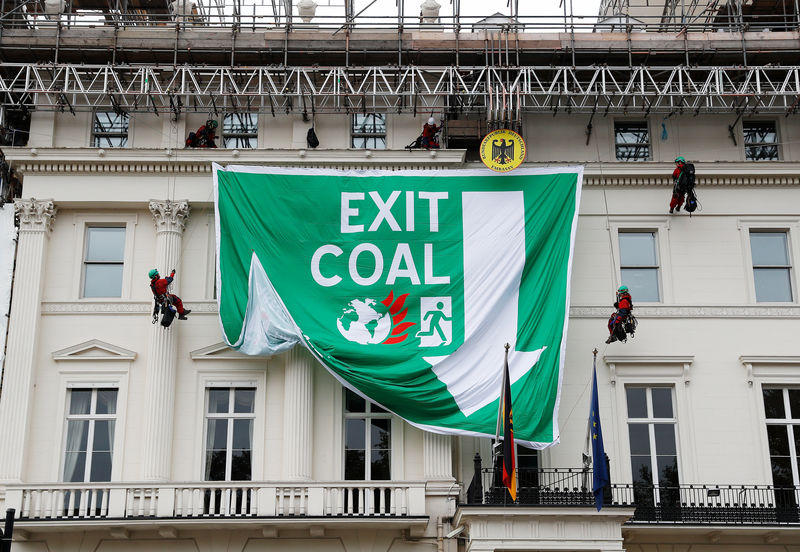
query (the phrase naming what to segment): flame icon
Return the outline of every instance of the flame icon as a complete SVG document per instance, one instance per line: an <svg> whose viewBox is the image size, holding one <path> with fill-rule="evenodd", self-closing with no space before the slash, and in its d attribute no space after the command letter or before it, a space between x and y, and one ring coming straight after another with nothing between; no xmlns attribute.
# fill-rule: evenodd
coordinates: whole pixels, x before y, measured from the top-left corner
<svg viewBox="0 0 800 552"><path fill-rule="evenodd" d="M403 309L404 304L409 294L407 293L394 298L393 291L390 291L388 297L381 302L384 306L389 307L389 312L392 317L392 330L389 336L382 344L393 344L402 342L408 337L408 333L404 333L407 329L416 324L413 322L402 322L406 317L408 309Z"/></svg>

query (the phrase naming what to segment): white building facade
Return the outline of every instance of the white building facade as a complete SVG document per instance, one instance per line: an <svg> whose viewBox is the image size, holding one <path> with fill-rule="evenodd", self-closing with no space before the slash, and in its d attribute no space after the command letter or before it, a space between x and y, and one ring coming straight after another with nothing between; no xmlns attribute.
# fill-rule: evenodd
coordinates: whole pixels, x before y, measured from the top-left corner
<svg viewBox="0 0 800 552"><path fill-rule="evenodd" d="M379 551L607 550L736 552L800 550L800 129L790 103L733 113L712 104L697 110L613 109L522 109L515 121L528 146L525 167L584 164L585 172L572 275L570 319L559 419L561 444L539 452L520 450L520 499L512 505L493 474L490 440L428 434L347 391L300 348L271 358L247 357L223 344L215 299L215 241L211 162L343 169L479 169L472 144L435 150L406 149L430 114L407 109L320 110L310 123L301 111L218 109L218 149L183 148L185 137L210 117L201 109L162 113L122 109L32 110L27 144L2 148L23 189L14 200L19 230L0 407L0 510L16 509L13 551L260 551L264 550ZM612 482L605 507L597 513L582 463L594 347L597 353L600 410ZM152 297L146 275L151 268L178 270L173 289L193 312L167 329L151 323ZM629 342L604 345L616 287L630 285L640 329ZM679 154L696 165L699 211L668 214L674 160ZM484 116L455 118L447 140L455 146L488 119ZM305 141L312 123L321 144L314 150Z"/></svg>

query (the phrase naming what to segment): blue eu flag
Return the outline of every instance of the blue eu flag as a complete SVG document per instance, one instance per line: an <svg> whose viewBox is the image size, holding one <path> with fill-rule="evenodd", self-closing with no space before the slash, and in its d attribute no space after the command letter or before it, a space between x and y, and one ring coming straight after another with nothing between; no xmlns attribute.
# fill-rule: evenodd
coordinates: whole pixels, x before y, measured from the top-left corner
<svg viewBox="0 0 800 552"><path fill-rule="evenodd" d="M598 511L602 508L603 502L603 488L609 484L610 480L606 461L600 420L596 370L596 366L593 366L593 378L591 407L589 423L590 435L592 451L593 475L593 492L595 499L596 506Z"/></svg>

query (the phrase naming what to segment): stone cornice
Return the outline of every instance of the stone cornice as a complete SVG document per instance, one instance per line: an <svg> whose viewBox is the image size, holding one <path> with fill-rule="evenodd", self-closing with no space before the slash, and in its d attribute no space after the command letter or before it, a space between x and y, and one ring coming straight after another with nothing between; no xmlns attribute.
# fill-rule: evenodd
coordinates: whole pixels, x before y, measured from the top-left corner
<svg viewBox="0 0 800 552"><path fill-rule="evenodd" d="M386 169L484 168L480 162L465 162L465 149L432 151L332 149L328 150L274 149L229 150L142 148L101 149L93 148L15 148L4 148L7 159L19 174L210 174L212 163L351 169ZM708 162L696 161L698 186L800 186L800 162ZM672 186L671 174L675 165L665 162L628 163L618 162L598 163L585 162L584 186ZM574 166L580 162L551 160L547 162L526 162L523 167Z"/></svg>
<svg viewBox="0 0 800 552"><path fill-rule="evenodd" d="M52 230L53 221L57 210L52 199L42 200L18 198L14 200L15 212L19 221L21 231L43 231L48 232Z"/></svg>
<svg viewBox="0 0 800 552"><path fill-rule="evenodd" d="M204 149L121 148L117 149L79 148L5 148L6 157L18 173L56 174L73 173L77 174L136 173L211 173L213 161L223 165L232 164L307 167L324 167L346 169L370 168L375 169L416 169L451 168L463 166L465 150L359 150L347 149L341 150L255 149L241 150L219 149L210 150Z"/></svg>
<svg viewBox="0 0 800 552"><path fill-rule="evenodd" d="M645 307L637 306L635 312L637 318L735 318L800 319L800 305L775 306L753 305L727 306L690 306L654 305ZM46 301L42 303L42 314L150 314L152 310L152 301L108 301L82 300L78 301ZM607 319L613 309L612 307L582 306L572 306L570 310L570 318L598 318ZM199 301L188 300L187 303L194 313L218 313L216 301L203 300Z"/></svg>

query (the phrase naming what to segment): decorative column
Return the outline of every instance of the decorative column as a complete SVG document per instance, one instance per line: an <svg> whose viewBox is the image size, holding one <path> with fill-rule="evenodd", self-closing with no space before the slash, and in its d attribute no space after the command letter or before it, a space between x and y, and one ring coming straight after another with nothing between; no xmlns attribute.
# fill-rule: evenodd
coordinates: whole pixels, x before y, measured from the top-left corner
<svg viewBox="0 0 800 552"><path fill-rule="evenodd" d="M313 368L316 361L304 347L297 345L286 354L284 393L284 454L283 458L284 466L283 472L286 479L301 481L310 480L312 476L312 466L313 444L312 440L313 388Z"/></svg>
<svg viewBox="0 0 800 552"><path fill-rule="evenodd" d="M172 452L172 436L174 408L174 391L176 375L177 356L176 325L166 328L154 323L151 330L146 379L146 392L143 433L143 455L142 478L146 481L166 481L170 479ZM187 200L172 201L168 200L151 200L149 206L157 227L156 248L156 266L164 276L175 267L180 257L183 231L190 209ZM177 294L177 279L172 291Z"/></svg>
<svg viewBox="0 0 800 552"><path fill-rule="evenodd" d="M451 436L433 433L425 431L423 435L423 460L424 476L426 480L446 479L449 480L453 479L452 470L452 465Z"/></svg>
<svg viewBox="0 0 800 552"><path fill-rule="evenodd" d="M15 211L19 221L19 228L13 293L8 328L6 359L4 363L3 392L0 401L0 428L4 428L2 445L0 445L0 481L21 483L25 464L26 440L29 430L36 360L38 352L38 332L40 317L43 273L45 264L46 248L56 211L52 200L31 199L15 199Z"/></svg>

